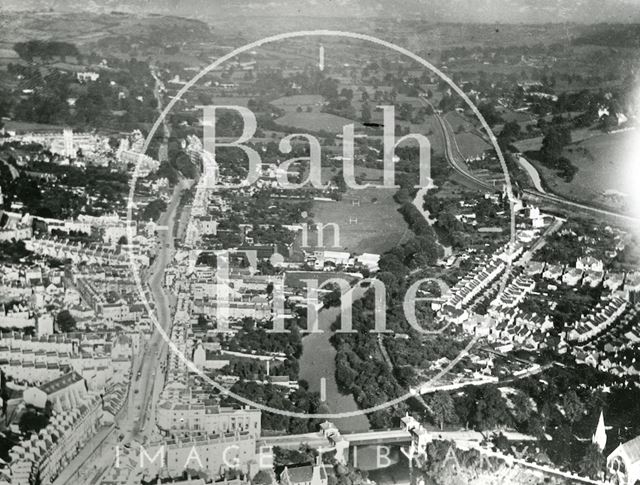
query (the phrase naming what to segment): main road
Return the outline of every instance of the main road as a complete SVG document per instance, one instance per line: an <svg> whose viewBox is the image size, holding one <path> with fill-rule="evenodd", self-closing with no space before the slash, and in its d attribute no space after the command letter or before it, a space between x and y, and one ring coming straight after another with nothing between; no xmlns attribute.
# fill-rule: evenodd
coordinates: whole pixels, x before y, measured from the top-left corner
<svg viewBox="0 0 640 485"><path fill-rule="evenodd" d="M175 297L166 291L164 284L164 277L165 271L172 259L175 251L173 233L177 211L183 191L190 185L183 179L175 188L167 208L158 221L159 230L157 230L158 235L159 247L156 258L150 268L147 281L154 301L156 318L159 325L166 333L170 333L172 318L172 309L175 304ZM151 336L143 354L144 356L134 376L133 390L128 401L129 413L133 420L130 437L138 440L146 428L148 415L153 422L153 416L148 414L149 408L159 392L157 384L161 385L160 376L155 376L161 363L166 361L168 346L159 331L153 327Z"/></svg>
<svg viewBox="0 0 640 485"><path fill-rule="evenodd" d="M103 428L79 453L77 457L67 466L57 478L53 485L64 485L72 482L77 484L94 483L116 462L116 446L122 446L134 440L144 442L150 435L154 425L154 405L162 386L162 378L161 373L156 374L162 362L166 360L168 347L155 327L149 341L138 355L133 356L132 373L128 399L115 419L115 425ZM150 289L155 305L155 311L158 323L169 334L172 320L172 307L175 303L173 296L167 293L163 285L163 277L166 268L171 261L174 253L173 229L180 200L183 192L190 184L182 180L175 188L166 210L159 219L158 224L162 229L158 231L159 246L156 258L147 273L146 282Z"/></svg>

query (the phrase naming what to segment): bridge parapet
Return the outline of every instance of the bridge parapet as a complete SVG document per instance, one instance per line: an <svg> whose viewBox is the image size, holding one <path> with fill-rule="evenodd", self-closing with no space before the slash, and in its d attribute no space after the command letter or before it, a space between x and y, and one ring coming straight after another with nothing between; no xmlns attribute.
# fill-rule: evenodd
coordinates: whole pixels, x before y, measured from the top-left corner
<svg viewBox="0 0 640 485"><path fill-rule="evenodd" d="M411 436L411 444L408 452L408 456L411 461L415 457L426 457L427 453L427 446L433 439L432 435L423 427L421 423L407 413L407 415L401 419L402 425L402 429L409 432Z"/></svg>
<svg viewBox="0 0 640 485"><path fill-rule="evenodd" d="M350 444L348 440L342 435L334 423L327 421L320 424L320 428L322 435L326 438L330 445L331 449L335 449L336 453L336 460L342 464L346 464L348 460L348 452Z"/></svg>

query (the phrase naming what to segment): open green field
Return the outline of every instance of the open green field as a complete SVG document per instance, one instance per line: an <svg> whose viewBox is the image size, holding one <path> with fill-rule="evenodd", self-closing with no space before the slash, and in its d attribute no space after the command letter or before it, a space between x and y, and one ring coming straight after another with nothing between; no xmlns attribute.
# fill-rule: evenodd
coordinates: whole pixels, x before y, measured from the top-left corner
<svg viewBox="0 0 640 485"><path fill-rule="evenodd" d="M315 111L319 111L324 102L324 98L319 95L293 95L279 98L271 101L271 104L288 112L296 112L298 107L301 107L304 111L309 107Z"/></svg>
<svg viewBox="0 0 640 485"><path fill-rule="evenodd" d="M478 131L479 121L474 124L474 119L457 112L450 112L444 115L444 118L449 124L453 130L458 148L465 159L470 158L474 158L481 155L484 151L490 149L491 145L479 135Z"/></svg>
<svg viewBox="0 0 640 485"><path fill-rule="evenodd" d="M527 138L514 142L513 144L520 152L535 151L541 150L543 136L537 136L539 137ZM602 132L588 128L579 128L571 131L571 138L573 143L577 143L590 138L602 135Z"/></svg>
<svg viewBox="0 0 640 485"><path fill-rule="evenodd" d="M445 113L443 117L450 125L454 132L460 131L461 127L466 131L470 131L476 128L476 124L477 125L481 124L475 118L469 117L455 111Z"/></svg>
<svg viewBox="0 0 640 485"><path fill-rule="evenodd" d="M443 154L444 150L444 144L442 132L439 124L433 116L426 116L424 122L419 124L399 120L395 123L404 129L408 127L410 134L421 134L427 137L430 143L432 156L439 156ZM372 112L372 122L379 123L383 122L381 114L376 110ZM369 139L382 142L383 138L381 135L370 135ZM417 144L412 139L403 143L401 146L412 144ZM396 131L396 139L400 138L400 132Z"/></svg>
<svg viewBox="0 0 640 485"><path fill-rule="evenodd" d="M324 248L328 250L342 250L358 253L370 252L375 253L382 253L392 248L401 241L408 227L398 210L399 206L392 198L397 189L366 188L368 189L348 189L341 201L334 202L315 201L312 210L312 216L315 223L336 223L340 229L339 248L332 248L333 241L332 230L327 228L324 233ZM372 182L382 176L382 170L356 167L356 176L365 176L365 180ZM309 235L309 245L316 244L315 233ZM330 172L325 170L328 178Z"/></svg>
<svg viewBox="0 0 640 485"><path fill-rule="evenodd" d="M246 107L248 104L248 102L251 98L247 96L213 96L212 100L215 105L227 105L242 106Z"/></svg>
<svg viewBox="0 0 640 485"><path fill-rule="evenodd" d="M456 141L461 153L465 159L479 156L486 150L490 149L491 145L475 133L460 133L455 135Z"/></svg>
<svg viewBox="0 0 640 485"><path fill-rule="evenodd" d="M498 112L505 122L509 122L514 121L520 123L536 122L535 117L529 113L520 111L516 111L507 109L498 110Z"/></svg>
<svg viewBox="0 0 640 485"><path fill-rule="evenodd" d="M573 143L564 149L564 155L579 169L572 181L567 183L562 180L551 170L536 163L536 167L549 188L554 192L574 199L604 204L620 210L640 208L637 185L640 175L640 158L638 158L638 129L630 131L593 136L582 141Z"/></svg>
<svg viewBox="0 0 640 485"><path fill-rule="evenodd" d="M348 119L328 113L314 112L288 112L283 116L275 120L277 124L302 130L305 132L315 132L323 130L334 134L342 133L343 126L354 123L357 130L360 124Z"/></svg>

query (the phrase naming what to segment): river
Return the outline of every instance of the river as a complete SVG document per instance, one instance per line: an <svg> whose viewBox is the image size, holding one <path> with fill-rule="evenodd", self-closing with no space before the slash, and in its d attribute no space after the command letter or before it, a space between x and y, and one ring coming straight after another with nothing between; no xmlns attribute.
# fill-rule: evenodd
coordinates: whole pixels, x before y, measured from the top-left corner
<svg viewBox="0 0 640 485"><path fill-rule="evenodd" d="M381 485L402 485L411 483L411 474L408 459L401 450L401 447L396 445L388 446L368 446L352 447L350 451L350 463L364 471L367 471L370 479Z"/></svg>
<svg viewBox="0 0 640 485"><path fill-rule="evenodd" d="M340 307L334 307L327 309L319 311L318 328L324 332L309 334L303 338L303 351L300 361L300 378L308 381L310 391L320 392L321 379L325 380L326 399L325 403L331 413L342 413L355 411L359 409L352 395L345 395L339 392L335 376L335 364L336 350L329 340L332 335L331 325L339 315ZM365 415L359 415L332 420L342 432L360 432L370 429L369 421ZM354 301L362 297L366 290L356 286L351 290Z"/></svg>

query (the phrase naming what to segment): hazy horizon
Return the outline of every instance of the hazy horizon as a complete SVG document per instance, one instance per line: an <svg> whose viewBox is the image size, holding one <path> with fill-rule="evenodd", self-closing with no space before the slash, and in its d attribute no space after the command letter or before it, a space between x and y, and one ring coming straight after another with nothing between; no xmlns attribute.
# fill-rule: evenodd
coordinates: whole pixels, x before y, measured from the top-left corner
<svg viewBox="0 0 640 485"><path fill-rule="evenodd" d="M113 0L57 0L53 6L49 0L4 0L0 10L11 11L37 10L44 11L75 11L107 12L115 10L134 13L151 13L177 15L210 21L223 18L261 16L327 18L341 17L406 19L411 20L422 19L428 22L528 24L561 23L578 23L585 24L609 22L632 23L640 22L640 3L632 0L579 0L568 2L557 0L451 0L444 2L437 0L405 0L401 3L391 0L308 0L303 3L293 0L254 1L232 0L136 0L131 1Z"/></svg>

